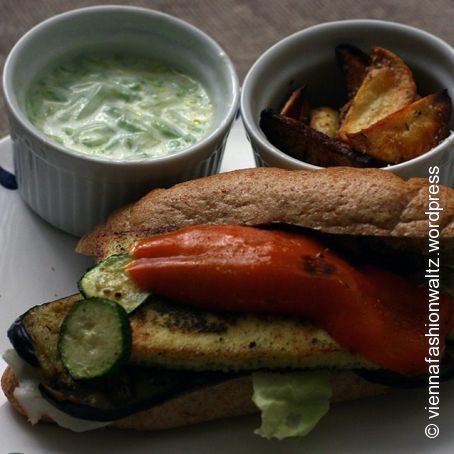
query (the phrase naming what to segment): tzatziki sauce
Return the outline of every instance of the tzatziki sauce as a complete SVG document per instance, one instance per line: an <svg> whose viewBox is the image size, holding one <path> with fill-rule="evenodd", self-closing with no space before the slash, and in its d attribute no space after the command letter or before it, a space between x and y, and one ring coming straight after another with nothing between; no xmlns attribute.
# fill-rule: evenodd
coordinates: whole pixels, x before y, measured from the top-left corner
<svg viewBox="0 0 454 454"><path fill-rule="evenodd" d="M202 139L210 129L214 114L214 107L207 92L199 81L171 67L158 63L146 57L121 54L94 54L77 57L46 72L31 85L26 101L26 110L32 124L52 140L68 148L92 155L117 160L135 160L165 156L186 148Z"/></svg>

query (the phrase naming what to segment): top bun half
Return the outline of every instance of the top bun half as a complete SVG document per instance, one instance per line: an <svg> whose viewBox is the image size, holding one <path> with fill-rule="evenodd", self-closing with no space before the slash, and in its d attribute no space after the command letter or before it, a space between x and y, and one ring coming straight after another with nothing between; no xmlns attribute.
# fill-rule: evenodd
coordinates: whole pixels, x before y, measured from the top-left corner
<svg viewBox="0 0 454 454"><path fill-rule="evenodd" d="M106 245L116 241L118 245L125 244L125 239L140 238L151 234L193 225L210 224L231 224L252 225L287 224L314 230L326 234L373 237L397 243L410 243L424 253L429 232L428 210L430 197L437 200L441 209L437 223L442 251L452 251L454 247L454 189L439 185L437 195L427 179L413 178L407 181L385 170L336 167L315 171L286 170L275 168L262 168L239 170L181 183L168 189L155 189L134 203L119 209L110 215L106 222L81 238L76 250L82 254L104 256L106 251L116 252L115 247L106 249Z"/></svg>

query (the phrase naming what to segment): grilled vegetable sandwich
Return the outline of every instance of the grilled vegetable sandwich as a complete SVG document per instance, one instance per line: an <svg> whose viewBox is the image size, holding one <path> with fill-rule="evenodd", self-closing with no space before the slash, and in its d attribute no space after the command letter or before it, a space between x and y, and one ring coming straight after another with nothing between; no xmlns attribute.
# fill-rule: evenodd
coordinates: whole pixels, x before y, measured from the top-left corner
<svg viewBox="0 0 454 454"><path fill-rule="evenodd" d="M312 172L262 168L237 171L183 183L166 190L154 190L139 201L117 211L79 242L77 252L96 256L98 263L79 279L79 294L31 308L14 322L8 332L13 348L4 355L9 365L2 377L2 387L11 404L31 421L50 420L77 432L107 426L145 430L156 430L261 411L262 424L257 433L268 438L306 435L329 409L330 402L360 398L399 389L427 385L428 356L437 355L440 380L449 380L454 368L445 347L454 324L454 300L451 296L454 240L454 190L439 185L439 248L441 283L436 300L430 300L425 273L429 257L428 225L429 180L419 179L404 180L384 170L339 167ZM436 308L438 316L436 353L427 333L428 313Z"/></svg>

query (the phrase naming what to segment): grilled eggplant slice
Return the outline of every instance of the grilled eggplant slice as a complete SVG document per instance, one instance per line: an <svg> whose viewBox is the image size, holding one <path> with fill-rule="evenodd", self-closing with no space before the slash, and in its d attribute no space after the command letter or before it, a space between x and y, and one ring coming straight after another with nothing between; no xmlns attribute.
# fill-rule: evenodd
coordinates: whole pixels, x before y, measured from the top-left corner
<svg viewBox="0 0 454 454"><path fill-rule="evenodd" d="M42 396L57 408L74 417L87 420L108 422L117 420L138 412L152 407L202 386L213 384L231 379L235 375L219 372L203 372L177 371L155 368L144 368L129 366L108 379L79 383L70 388L59 388L46 384L41 384L39 388Z"/></svg>
<svg viewBox="0 0 454 454"><path fill-rule="evenodd" d="M31 366L38 367L39 365L39 361L34 350L33 341L24 326L23 319L27 316L28 312L32 311L35 308L33 308L15 320L8 330L7 335L12 345L20 357Z"/></svg>
<svg viewBox="0 0 454 454"><path fill-rule="evenodd" d="M10 338L15 349L21 358L31 365L39 368L44 378L48 377L56 380L62 383L71 383L72 379L66 371L61 363L57 347L58 336L63 320L75 302L82 299L81 295L77 294L52 302L35 306L27 311L13 323L9 330Z"/></svg>
<svg viewBox="0 0 454 454"><path fill-rule="evenodd" d="M372 47L371 52L371 64L365 77L350 105L338 134L341 139L348 142L348 134L355 133L368 127L389 115L409 105L416 98L416 87L411 71L403 60L389 50L379 47Z"/></svg>
<svg viewBox="0 0 454 454"><path fill-rule="evenodd" d="M404 108L384 118L371 126L356 133L347 133L348 141L353 148L388 163L397 163L412 159L428 151L434 147L449 135L449 122L451 114L451 101L446 89L444 91L424 97Z"/></svg>
<svg viewBox="0 0 454 454"><path fill-rule="evenodd" d="M130 364L188 370L252 370L260 368L265 364L268 369L290 368L329 367L333 364L342 369L356 367L376 367L365 359L343 348L322 330L302 320L283 317L248 314L212 313L183 307L154 296L129 316L132 329L132 348ZM63 366L58 350L58 341L62 323L70 309L82 297L78 295L34 308L23 317L24 327L32 340L35 353L39 361L41 373L47 381L65 386L73 385L74 381Z"/></svg>
<svg viewBox="0 0 454 454"><path fill-rule="evenodd" d="M341 44L336 47L335 52L338 64L342 70L348 98L352 98L356 93L365 78L370 61L370 57L357 47L349 44Z"/></svg>
<svg viewBox="0 0 454 454"><path fill-rule="evenodd" d="M363 155L354 151L346 144L336 139L331 138L326 135L315 130L303 123L290 118L285 117L276 113L269 109L265 109L261 114L260 125L261 129L272 144L288 155L305 162L322 167L341 166L364 167L380 167L384 164L366 155Z"/></svg>

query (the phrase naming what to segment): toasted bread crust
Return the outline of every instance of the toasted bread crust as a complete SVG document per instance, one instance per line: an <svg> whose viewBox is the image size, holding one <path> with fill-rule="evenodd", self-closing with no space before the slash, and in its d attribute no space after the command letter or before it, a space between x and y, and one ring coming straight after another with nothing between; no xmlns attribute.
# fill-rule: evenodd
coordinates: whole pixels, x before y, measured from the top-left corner
<svg viewBox="0 0 454 454"><path fill-rule="evenodd" d="M202 224L234 224L257 225L277 223L286 223L313 229L327 233L387 237L426 238L428 233L427 206L429 198L429 184L427 179L415 178L405 181L388 171L377 169L361 169L338 167L315 171L292 171L274 168L263 168L240 170L212 176L179 184L167 190L160 189L152 191L137 202L114 212L103 225L99 226L80 240L76 250L86 255L96 255L98 246L104 237L114 234L156 230ZM440 214L440 229L442 246L451 249L454 241L454 190L442 186L439 195L443 210Z"/></svg>
<svg viewBox="0 0 454 454"><path fill-rule="evenodd" d="M194 424L201 422L255 413L258 411L251 399L252 395L252 378L248 376L229 380L220 384L207 386L172 399L165 403L114 422L111 427L126 429L133 429L145 431L159 430ZM374 384L366 381L351 372L340 371L333 375L331 382L333 390L332 402L352 400L382 394L389 391L388 387ZM27 415L14 396L14 391L18 384L18 380L12 369L8 367L4 372L1 381L1 386L8 400L18 412L27 417ZM50 421L49 417L43 417L41 421Z"/></svg>

